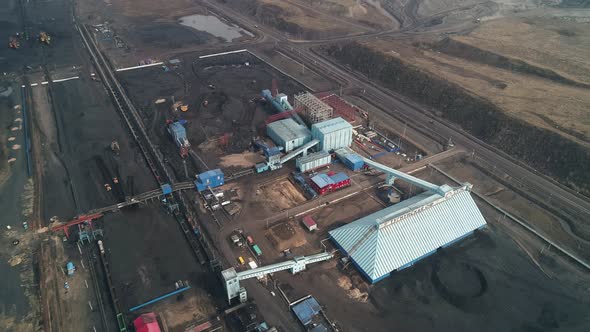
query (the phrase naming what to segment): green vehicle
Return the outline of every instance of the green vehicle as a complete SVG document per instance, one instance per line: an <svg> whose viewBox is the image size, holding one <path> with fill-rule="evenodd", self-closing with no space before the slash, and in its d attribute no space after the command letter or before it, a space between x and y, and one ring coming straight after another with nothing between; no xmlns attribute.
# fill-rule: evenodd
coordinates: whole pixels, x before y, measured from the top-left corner
<svg viewBox="0 0 590 332"><path fill-rule="evenodd" d="M262 252L258 246L258 244L257 246L256 244L252 246L253 251L254 251L257 256L261 256L262 254Z"/></svg>

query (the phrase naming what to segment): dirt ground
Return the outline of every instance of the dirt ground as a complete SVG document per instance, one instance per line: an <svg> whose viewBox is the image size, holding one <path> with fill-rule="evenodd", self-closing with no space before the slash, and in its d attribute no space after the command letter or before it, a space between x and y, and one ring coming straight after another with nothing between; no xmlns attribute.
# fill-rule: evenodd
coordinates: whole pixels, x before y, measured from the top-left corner
<svg viewBox="0 0 590 332"><path fill-rule="evenodd" d="M586 224L580 220L572 219L565 220L541 207L529 198L521 195L505 185L505 183L514 183L513 179L504 179L504 183L498 182L482 171L480 166L474 165L471 159L460 160L447 160L439 165L442 169L458 179L472 183L475 191L481 194L514 215L524 220L536 229L542 232L558 243L586 259L590 258L589 253L590 245L588 229Z"/></svg>
<svg viewBox="0 0 590 332"><path fill-rule="evenodd" d="M308 271L293 277L287 272L276 273L275 279L291 301L310 294L316 297L328 315L337 325L350 331L390 331L392 326L401 330L421 330L452 331L477 328L482 331L494 331L503 330L522 331L556 329L584 331L590 322L584 313L590 307L590 303L579 298L584 273L526 232L509 221L502 220L496 212L483 203L477 202L489 224L486 229L407 268L374 285L369 285L352 265L345 266L337 260L310 266ZM422 172L418 176L435 183L442 183L450 181L438 173ZM339 226L335 223L330 229Z"/></svg>
<svg viewBox="0 0 590 332"><path fill-rule="evenodd" d="M272 227L268 231L266 236L273 245L277 251L282 251L286 249L301 247L307 243L301 228L295 222L289 221Z"/></svg>
<svg viewBox="0 0 590 332"><path fill-rule="evenodd" d="M243 1L229 0L227 3L256 18L260 23L272 26L294 38L301 39L313 39L328 38L336 36L351 35L383 29L397 29L399 25L395 18L385 10L381 8L380 2L376 1L333 0L325 1L309 1L294 0L275 2L277 1L263 0Z"/></svg>
<svg viewBox="0 0 590 332"><path fill-rule="evenodd" d="M161 1L152 0L96 1L83 0L77 2L77 10L80 17L84 18L85 23L96 25L108 23L108 35L97 31L97 35L101 45L109 55L116 67L121 67L137 65L140 61L148 58L163 59L169 54L181 50L196 49L225 44L225 41L207 32L194 29L180 24L180 17L198 14L203 15L215 15L203 6L195 1L185 0L177 0L167 1L163 11ZM250 39L246 37L233 41L237 43Z"/></svg>
<svg viewBox="0 0 590 332"><path fill-rule="evenodd" d="M210 287L217 289L216 279L206 268L198 264L190 248L173 217L165 212L164 207L154 202L154 205L105 216L104 227L105 232L104 243L108 253L115 290L120 300L123 311L174 290L174 283L179 280L187 281L203 297L198 300L202 305L211 304L207 299L210 294L204 290ZM169 324L183 323L169 320ZM192 301L188 295L186 301Z"/></svg>
<svg viewBox="0 0 590 332"><path fill-rule="evenodd" d="M279 90L292 98L293 94L302 91L303 87L265 64L247 55L238 55L214 58L214 61L195 61L196 54L182 57L182 63L167 73L160 68L150 68L120 73L120 78L135 103L140 105L150 132L156 143L161 146L165 154L182 178L184 174L177 150L165 128L165 119L183 119L187 121L186 127L188 139L194 149L211 169L222 165L226 171L243 169L261 160L257 156L250 154L238 155L249 149L253 138L265 134L264 121L268 116L275 113L268 106L258 101L261 91L271 87L273 79L276 79ZM176 100L188 104L188 112L172 112L171 107L171 95ZM199 161L191 170L192 175L199 172L203 166ZM153 103L159 98L165 98L166 102L158 104Z"/></svg>
<svg viewBox="0 0 590 332"><path fill-rule="evenodd" d="M565 137L587 146L590 139L590 125L586 110L590 100L586 73L590 67L587 54L590 49L590 41L585 24L569 22L556 19L522 18L487 20L471 33L463 36L454 36L442 41L416 41L421 47L416 48L406 42L381 41L370 45L421 69L456 84L479 97L489 100L510 115L539 127L556 132Z"/></svg>
<svg viewBox="0 0 590 332"><path fill-rule="evenodd" d="M294 207L306 201L306 199L298 188L287 178L284 178L277 181L274 181L268 184L265 184L259 187L260 193L256 199L256 201L262 202L270 205L271 209L275 209L277 212Z"/></svg>

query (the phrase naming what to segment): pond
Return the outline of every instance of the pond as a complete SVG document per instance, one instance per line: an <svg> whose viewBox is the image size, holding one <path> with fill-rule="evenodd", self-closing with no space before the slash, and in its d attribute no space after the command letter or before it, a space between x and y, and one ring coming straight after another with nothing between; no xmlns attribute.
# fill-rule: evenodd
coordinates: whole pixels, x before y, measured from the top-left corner
<svg viewBox="0 0 590 332"><path fill-rule="evenodd" d="M200 15L196 14L180 18L180 24L186 26L193 28L197 30L206 32L216 37L222 38L227 42L229 42L244 35L254 37L251 33L238 26L221 21L218 17L214 16Z"/></svg>

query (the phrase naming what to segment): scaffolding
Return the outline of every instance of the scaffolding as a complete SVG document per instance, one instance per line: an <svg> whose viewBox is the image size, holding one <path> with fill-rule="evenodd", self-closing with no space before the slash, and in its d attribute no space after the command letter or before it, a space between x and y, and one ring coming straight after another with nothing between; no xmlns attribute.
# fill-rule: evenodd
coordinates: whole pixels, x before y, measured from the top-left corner
<svg viewBox="0 0 590 332"><path fill-rule="evenodd" d="M304 116L310 124L321 122L332 118L333 112L333 108L328 105L309 92L305 92L294 96L295 102L295 108L302 108Z"/></svg>

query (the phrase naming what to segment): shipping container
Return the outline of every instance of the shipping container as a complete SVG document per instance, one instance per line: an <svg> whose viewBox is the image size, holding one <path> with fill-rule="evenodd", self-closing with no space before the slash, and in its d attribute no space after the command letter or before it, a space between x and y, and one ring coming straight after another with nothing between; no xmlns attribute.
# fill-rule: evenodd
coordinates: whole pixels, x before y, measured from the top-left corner
<svg viewBox="0 0 590 332"><path fill-rule="evenodd" d="M254 242L252 237L251 236L247 236L246 239L249 245L252 245Z"/></svg>
<svg viewBox="0 0 590 332"><path fill-rule="evenodd" d="M301 172L305 172L325 166L330 164L332 160L331 156L328 152L324 151L320 151L318 152L309 154L306 156L301 157L296 160L296 166Z"/></svg>
<svg viewBox="0 0 590 332"><path fill-rule="evenodd" d="M162 193L163 195L167 195L172 193L172 188L170 184L163 184L161 187Z"/></svg>
<svg viewBox="0 0 590 332"><path fill-rule="evenodd" d="M313 124L312 127L312 138L320 140L320 149L324 151L331 151L339 148L351 146L352 142L352 125L342 118L338 117L333 119Z"/></svg>
<svg viewBox="0 0 590 332"><path fill-rule="evenodd" d="M268 164L264 163L259 163L255 165L255 168L257 173L261 173L267 171L269 168Z"/></svg>
<svg viewBox="0 0 590 332"><path fill-rule="evenodd" d="M257 256L261 256L262 254L262 252L258 246L258 244L257 246L256 244L252 246L253 251L254 251Z"/></svg>
<svg viewBox="0 0 590 332"><path fill-rule="evenodd" d="M343 162L346 166L348 168L354 171L357 171L361 169L365 166L365 162L364 161L361 157L356 154L350 154L352 155L348 155L344 158Z"/></svg>

